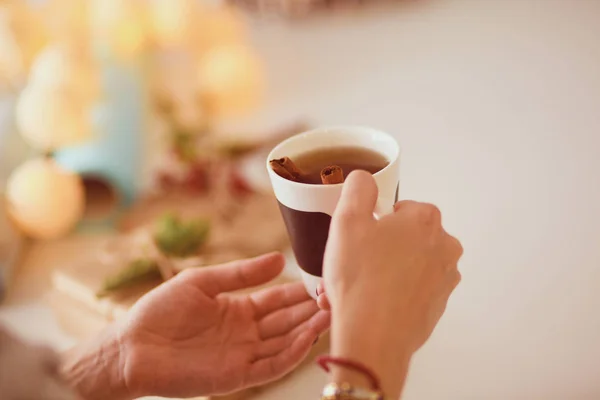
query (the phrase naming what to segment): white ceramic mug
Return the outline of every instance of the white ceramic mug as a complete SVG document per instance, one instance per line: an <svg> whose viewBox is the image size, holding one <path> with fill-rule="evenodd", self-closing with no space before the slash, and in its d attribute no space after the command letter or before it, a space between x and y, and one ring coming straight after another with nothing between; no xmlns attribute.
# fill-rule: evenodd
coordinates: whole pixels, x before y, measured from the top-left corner
<svg viewBox="0 0 600 400"><path fill-rule="evenodd" d="M296 259L299 265L304 283L309 294L316 299L316 291L322 275L322 262L330 221L341 194L343 184L327 185L304 184L285 179L273 171L269 164L270 160L286 157L293 159L299 155L319 149L335 147L359 147L372 150L384 156L390 162L385 168L373 175L379 190L379 197L375 213L376 217L392 212L394 204L398 199L399 179L400 148L396 140L388 134L368 127L341 126L315 129L292 137L282 142L273 149L267 159L267 170L289 234Z"/></svg>

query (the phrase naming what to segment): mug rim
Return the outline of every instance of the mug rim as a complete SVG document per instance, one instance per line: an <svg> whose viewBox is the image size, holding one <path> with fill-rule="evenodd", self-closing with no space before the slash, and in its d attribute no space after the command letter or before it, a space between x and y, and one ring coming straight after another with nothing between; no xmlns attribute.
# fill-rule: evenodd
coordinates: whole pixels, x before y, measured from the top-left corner
<svg viewBox="0 0 600 400"><path fill-rule="evenodd" d="M335 184L325 185L314 184L298 182L286 179L277 174L270 166L269 162L273 158L272 156L277 150L293 141L300 140L300 138L316 134L321 131L344 130L357 130L374 132L374 133L388 137L396 145L396 156L382 169L371 176L376 177L385 172L392 167L400 157L401 151L401 147L395 138L386 132L372 127L356 125L334 125L316 128L296 134L278 143L269 153L266 160L266 167L271 177L275 176L278 179L290 184L309 187L318 190L317 188L322 188L319 190L328 190L328 188L335 188L344 184L344 182Z"/></svg>

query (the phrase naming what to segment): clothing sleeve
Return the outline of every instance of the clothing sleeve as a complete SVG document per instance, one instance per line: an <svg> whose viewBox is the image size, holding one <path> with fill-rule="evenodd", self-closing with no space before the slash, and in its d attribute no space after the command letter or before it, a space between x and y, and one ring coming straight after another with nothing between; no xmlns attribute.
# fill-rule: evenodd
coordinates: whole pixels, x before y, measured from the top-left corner
<svg viewBox="0 0 600 400"><path fill-rule="evenodd" d="M49 348L28 344L20 340L0 326L0 375L0 399L7 400L39 400L76 400L76 396L65 386L60 377L59 370L59 359L57 354Z"/></svg>

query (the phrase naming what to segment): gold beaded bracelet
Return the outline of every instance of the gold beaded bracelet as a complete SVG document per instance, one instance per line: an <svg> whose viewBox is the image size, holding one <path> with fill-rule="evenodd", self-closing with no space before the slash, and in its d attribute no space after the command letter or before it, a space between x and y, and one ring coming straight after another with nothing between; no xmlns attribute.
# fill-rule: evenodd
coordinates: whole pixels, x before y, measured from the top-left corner
<svg viewBox="0 0 600 400"><path fill-rule="evenodd" d="M324 387L322 394L321 400L384 400L384 394L379 390L372 390L361 388L356 388L347 383L340 384L334 383L330 383Z"/></svg>

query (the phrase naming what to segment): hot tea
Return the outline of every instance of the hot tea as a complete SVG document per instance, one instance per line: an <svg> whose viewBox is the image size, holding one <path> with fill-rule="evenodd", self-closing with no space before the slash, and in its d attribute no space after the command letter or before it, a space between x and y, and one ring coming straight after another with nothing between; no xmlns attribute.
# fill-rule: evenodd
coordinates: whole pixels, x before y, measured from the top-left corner
<svg viewBox="0 0 600 400"><path fill-rule="evenodd" d="M287 179L308 184L330 184L341 183L348 174L354 170L364 170L374 174L386 167L389 163L386 157L375 151L360 147L332 147L318 149L296 156L292 160L287 157L270 161L270 165L277 174Z"/></svg>

